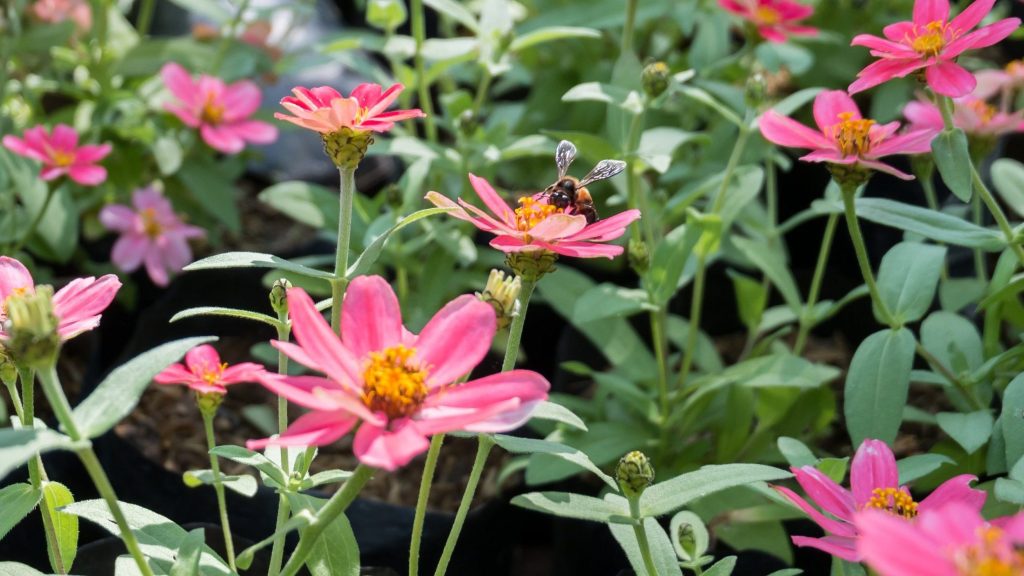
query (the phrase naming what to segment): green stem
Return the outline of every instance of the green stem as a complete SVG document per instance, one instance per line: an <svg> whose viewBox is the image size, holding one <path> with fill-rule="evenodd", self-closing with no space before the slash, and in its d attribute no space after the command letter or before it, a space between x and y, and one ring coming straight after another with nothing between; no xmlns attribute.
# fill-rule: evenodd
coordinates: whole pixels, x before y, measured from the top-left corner
<svg viewBox="0 0 1024 576"><path fill-rule="evenodd" d="M285 535L281 533L281 529L289 517L290 506L286 494L282 493L279 496L279 501L275 524L275 534L279 534L273 540L268 571L268 576L278 576L282 565L285 540ZM288 425L288 401L283 397L278 397L278 424L279 434L283 434L286 430ZM281 322L277 328L277 336L279 341L288 341L290 336L290 329L287 323L288 315L286 311L278 312L278 318ZM279 349L278 354L278 374L287 374L288 366L288 357ZM289 458L286 446L280 446L280 457L283 466L287 473Z"/></svg>
<svg viewBox="0 0 1024 576"><path fill-rule="evenodd" d="M862 275L868 287L870 295L876 311L880 314L882 322L895 329L901 326L895 320L885 303L881 298L873 273L857 218L855 205L856 187L852 186L842 186L842 196L846 221Z"/></svg>
<svg viewBox="0 0 1024 576"><path fill-rule="evenodd" d="M916 353L923 359L934 369L944 376L949 382L959 388L964 395L975 410L983 410L988 408L976 396L971 388L957 376L937 358L933 355L920 343L916 343Z"/></svg>
<svg viewBox="0 0 1024 576"><path fill-rule="evenodd" d="M519 304L519 308L518 315L514 317L510 326L508 339L504 359L502 365L502 372L512 370L515 366L518 356L521 341L522 333L525 323L529 302L536 286L537 280L523 278L522 284L518 300Z"/></svg>
<svg viewBox="0 0 1024 576"><path fill-rule="evenodd" d="M793 353L798 356L802 353L810 330L814 326L813 314L829 257L832 243L839 216L839 213L831 213L826 226L806 304L800 319L799 329Z"/></svg>
<svg viewBox="0 0 1024 576"><path fill-rule="evenodd" d="M409 555L409 576L417 576L418 572L422 533L424 524L428 499L439 455L445 436L444 434L436 434L431 439L421 479L414 519Z"/></svg>
<svg viewBox="0 0 1024 576"><path fill-rule="evenodd" d="M338 240L335 258L334 278L330 281L332 289L331 322L332 329L336 334L340 334L340 314L344 293L348 283L347 274L351 237L353 206L355 191L355 168L339 168L340 183L339 181L340 205L338 232Z"/></svg>
<svg viewBox="0 0 1024 576"><path fill-rule="evenodd" d="M446 574L449 563L467 516L482 474L487 457L495 442L489 435L481 434L478 437L478 447L467 485L455 517L453 525L446 542L434 576L441 576Z"/></svg>
<svg viewBox="0 0 1024 576"><path fill-rule="evenodd" d="M228 48L236 35L238 27L251 0L241 0L240 4L228 26L228 28L224 31L216 53L212 61L210 68L211 73L216 74L220 68L227 54Z"/></svg>
<svg viewBox="0 0 1024 576"><path fill-rule="evenodd" d="M139 36L144 37L148 35L153 17L155 6L155 0L141 0L141 5L137 20L136 28Z"/></svg>
<svg viewBox="0 0 1024 576"><path fill-rule="evenodd" d="M644 524L644 519L641 515L639 509L639 496L630 498L630 504L631 514L634 520L633 524L634 530L641 556L643 560L645 568L649 576L658 576L658 572L654 562Z"/></svg>
<svg viewBox="0 0 1024 576"><path fill-rule="evenodd" d="M986 267L985 256L980 249L976 248L973 251L973 257L975 268L975 272L977 279L983 282L988 282L988 276ZM981 202L978 195L974 195L971 200L972 214L972 221L976 226L982 227L982 211Z"/></svg>
<svg viewBox="0 0 1024 576"><path fill-rule="evenodd" d="M298 545L281 572L282 576L295 576L304 564L317 540L326 528L345 511L372 476L375 469L364 464L359 464L350 478L346 481L341 490L335 493L319 511L314 519L305 529L300 538Z"/></svg>
<svg viewBox="0 0 1024 576"><path fill-rule="evenodd" d="M972 164L971 169L971 173L975 191L976 191L989 210L1003 234L1010 247L1014 252L1020 262L1024 265L1024 248L1016 240L1014 232L1005 214L987 186L981 178L977 170Z"/></svg>
<svg viewBox="0 0 1024 576"><path fill-rule="evenodd" d="M644 112L633 115L627 135L627 145L626 156L629 162L626 175L627 197L630 206L640 210L643 216L641 226L631 226L631 241L638 242L645 240L643 236L647 235L648 248L652 248L653 236L653 217L647 205L646 195L643 193L639 174L636 169L637 152L644 122Z"/></svg>
<svg viewBox="0 0 1024 576"><path fill-rule="evenodd" d="M662 422L667 422L669 409L668 390L667 343L665 324L667 312L664 307L656 311L651 311L650 317L652 337L655 355L658 366L658 391Z"/></svg>
<svg viewBox="0 0 1024 576"><path fill-rule="evenodd" d="M698 258L694 281L694 287L691 299L690 314L687 336L687 342L681 367L678 387L681 391L685 385L692 367L694 356L698 341L701 319L706 276L706 256L702 253Z"/></svg>
<svg viewBox="0 0 1024 576"><path fill-rule="evenodd" d="M425 115L425 122L427 138L432 143L437 143L438 135L435 121L432 101L430 95L430 87L427 80L423 55L423 46L426 35L425 18L422 0L411 0L411 28L415 43L414 64L416 76L417 92L420 106Z"/></svg>
<svg viewBox="0 0 1024 576"><path fill-rule="evenodd" d="M21 398L17 386L17 380L13 380L9 382L5 382L5 384L11 397L12 404L15 410L17 416L21 422L24 422L25 418L22 406Z"/></svg>
<svg viewBox="0 0 1024 576"><path fill-rule="evenodd" d="M208 453L213 477L213 485L215 490L218 506L228 564L231 571L236 572L234 547L227 509L223 483L220 471L218 457L210 452L216 447L213 424L216 412L216 407L210 410L200 409L203 420L208 449Z"/></svg>
<svg viewBox="0 0 1024 576"><path fill-rule="evenodd" d="M620 50L620 54L625 54L633 51L633 39L635 27L635 18L638 4L638 0L628 0L626 5L625 20Z"/></svg>
<svg viewBox="0 0 1024 576"><path fill-rule="evenodd" d="M478 85L472 109L474 119L478 118L479 114L487 95L493 77L489 69L485 66L483 66L481 79Z"/></svg>

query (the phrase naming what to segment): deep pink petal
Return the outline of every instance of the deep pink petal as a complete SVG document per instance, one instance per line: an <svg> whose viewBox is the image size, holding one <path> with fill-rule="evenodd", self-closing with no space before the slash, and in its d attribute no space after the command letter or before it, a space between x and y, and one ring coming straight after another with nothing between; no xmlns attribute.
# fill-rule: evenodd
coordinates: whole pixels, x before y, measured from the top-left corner
<svg viewBox="0 0 1024 576"><path fill-rule="evenodd" d="M848 87L848 92L852 95L876 86L895 78L900 78L928 65L927 61L922 59L900 59L881 59L865 67L858 75L858 79Z"/></svg>
<svg viewBox="0 0 1024 576"><path fill-rule="evenodd" d="M314 411L301 416L293 422L283 434L275 438L247 441L246 445L249 450L256 450L271 446L324 446L334 442L346 434L354 427L358 420L345 412Z"/></svg>
<svg viewBox="0 0 1024 576"><path fill-rule="evenodd" d="M462 384L435 391L424 401L424 407L480 408L492 404L505 401L511 398L518 398L523 401L545 400L551 384L541 375L530 370L512 370L481 378Z"/></svg>
<svg viewBox="0 0 1024 576"><path fill-rule="evenodd" d="M26 141L11 135L5 135L2 140L4 146L11 151L19 155L41 162L47 162L49 158L45 151L30 145Z"/></svg>
<svg viewBox="0 0 1024 576"><path fill-rule="evenodd" d="M143 260L147 273L154 284L161 287L165 287L169 282L169 276L164 264L160 251L153 246L146 252Z"/></svg>
<svg viewBox="0 0 1024 576"><path fill-rule="evenodd" d="M900 135L885 140L874 147L865 157L869 159L873 159L894 154L922 154L930 152L930 144L941 129L927 128L928 129L912 130Z"/></svg>
<svg viewBox="0 0 1024 576"><path fill-rule="evenodd" d="M828 533L840 536L852 538L856 536L856 531L853 525L849 523L833 519L823 514L790 489L780 486L771 486L778 492L808 515L811 519Z"/></svg>
<svg viewBox="0 0 1024 576"><path fill-rule="evenodd" d="M961 33L972 29L979 24L991 12L996 0L976 0L967 7L958 15L952 19L950 23L952 30Z"/></svg>
<svg viewBox="0 0 1024 576"><path fill-rule="evenodd" d="M230 128L235 135L249 142L259 144L267 144L275 141L278 135L278 131L276 127L268 123L259 121L246 121L232 124L231 123Z"/></svg>
<svg viewBox="0 0 1024 576"><path fill-rule="evenodd" d="M801 124L770 109L761 118L759 124L762 135L770 142L779 146L813 149L833 147L834 143L823 134Z"/></svg>
<svg viewBox="0 0 1024 576"><path fill-rule="evenodd" d="M174 62L169 62L163 66L160 73L166 87L175 97L187 106L191 108L196 108L201 104L198 99L199 95L197 88L190 74L180 65Z"/></svg>
<svg viewBox="0 0 1024 576"><path fill-rule="evenodd" d="M561 213L557 213L548 216L536 225L531 228L527 233L532 237L540 241L544 241L551 242L572 236L582 231L587 225L586 217L582 215L572 215Z"/></svg>
<svg viewBox="0 0 1024 576"><path fill-rule="evenodd" d="M67 169L69 177L80 185L87 186L95 186L105 181L107 176L107 171L104 167L92 165L73 165Z"/></svg>
<svg viewBox="0 0 1024 576"><path fill-rule="evenodd" d="M916 57L916 53L912 49L898 41L894 41L867 34L861 34L854 37L851 42L851 46L861 46L866 47L874 51L873 54L880 57L882 54L906 58Z"/></svg>
<svg viewBox="0 0 1024 576"><path fill-rule="evenodd" d="M417 357L429 371L428 385L433 388L450 384L469 373L485 356L498 329L494 308L472 295L463 295L446 304L425 326L416 340Z"/></svg>
<svg viewBox="0 0 1024 576"><path fill-rule="evenodd" d="M527 401L520 400L519 404L516 408L504 410L472 423L465 424L462 429L466 431L489 434L507 432L517 429L529 422L541 400Z"/></svg>
<svg viewBox="0 0 1024 576"><path fill-rule="evenodd" d="M360 99L363 106L368 107L367 118L372 118L377 117L383 113L392 105L404 89L403 84L394 84L381 94L379 85L377 88L378 97L373 101L368 103ZM355 90L352 95L355 96Z"/></svg>
<svg viewBox="0 0 1024 576"><path fill-rule="evenodd" d="M956 572L949 570L950 566L943 547L920 534L913 523L884 512L869 510L857 515L856 524L861 535L857 543L858 553L869 565L883 575L920 576L956 576Z"/></svg>
<svg viewBox="0 0 1024 576"><path fill-rule="evenodd" d="M862 118L860 111L853 99L845 91L839 90L821 92L815 99L813 109L815 121L822 134L828 134L831 128L843 120L842 115L849 114L851 119L857 120Z"/></svg>
<svg viewBox="0 0 1024 576"><path fill-rule="evenodd" d="M52 181L62 176L68 172L68 169L64 167L52 166L44 166L40 173L40 178L45 181Z"/></svg>
<svg viewBox="0 0 1024 576"><path fill-rule="evenodd" d="M949 0L915 0L913 11L913 23L920 27L936 21L944 23L948 20L950 9Z"/></svg>
<svg viewBox="0 0 1024 576"><path fill-rule="evenodd" d="M341 340L347 349L359 359L364 359L372 352L378 352L401 343L402 339L402 324L401 313L397 297L388 282L380 276L361 276L352 280L347 289L341 312Z"/></svg>
<svg viewBox="0 0 1024 576"><path fill-rule="evenodd" d="M813 538L801 536L792 536L791 539L796 546L814 548L820 550L849 562L858 562L860 558L856 550L856 540L849 538L827 536L822 538Z"/></svg>
<svg viewBox="0 0 1024 576"><path fill-rule="evenodd" d="M75 164L92 164L98 162L107 156L112 151L112 145L108 143L97 145L84 145L78 148L75 159Z"/></svg>
<svg viewBox="0 0 1024 576"><path fill-rule="evenodd" d="M976 80L972 74L958 64L948 61L944 61L925 68L925 74L928 85L937 93L954 98L970 94L976 86Z"/></svg>
<svg viewBox="0 0 1024 576"><path fill-rule="evenodd" d="M378 468L393 471L405 465L419 454L427 450L429 443L426 438L411 421L405 420L391 423L390 429L364 424L357 430L353 445L353 451L362 463Z"/></svg>
<svg viewBox="0 0 1024 576"><path fill-rule="evenodd" d="M226 154L236 154L245 148L245 141L228 126L212 126L204 123L200 128L200 132L204 141L212 148Z"/></svg>
<svg viewBox="0 0 1024 576"><path fill-rule="evenodd" d="M519 398L511 398L500 402L483 406L477 409L461 409L449 408L427 409L421 411L416 422L417 429L424 434L446 433L451 431L464 430L468 427L478 423L488 421L499 414L518 410L521 404Z"/></svg>
<svg viewBox="0 0 1024 576"><path fill-rule="evenodd" d="M507 253L537 250L539 246L531 243L527 243L519 237L505 235L501 235L492 239L489 243L494 248Z"/></svg>
<svg viewBox="0 0 1024 576"><path fill-rule="evenodd" d="M886 38L894 42L901 43L909 40L914 30L914 24L910 21L903 21L888 25L883 28L883 33Z"/></svg>
<svg viewBox="0 0 1024 576"><path fill-rule="evenodd" d="M915 128L927 128L940 130L944 128L944 121L938 107L931 103L918 100L909 102L904 108L903 114Z"/></svg>
<svg viewBox="0 0 1024 576"><path fill-rule="evenodd" d="M221 382L225 385L239 383L254 383L259 382L262 375L266 370L262 365L254 363L245 362L232 365L225 369L221 375Z"/></svg>
<svg viewBox="0 0 1024 576"><path fill-rule="evenodd" d="M57 124L53 129L51 139L51 144L54 149L70 153L74 152L78 145L79 135L75 129L65 124Z"/></svg>
<svg viewBox="0 0 1024 576"><path fill-rule="evenodd" d="M978 479L974 475L965 474L953 477L940 485L919 504L918 510L922 513L927 510L940 509L953 502L958 502L966 505L979 512L980 512L985 503L987 496L986 491L971 488L970 484Z"/></svg>
<svg viewBox="0 0 1024 576"><path fill-rule="evenodd" d="M243 80L230 85L225 88L220 104L224 107L224 114L223 118L226 123L232 123L249 118L259 108L261 100L261 91L255 83Z"/></svg>
<svg viewBox="0 0 1024 576"><path fill-rule="evenodd" d="M942 58L951 60L967 50L984 48L994 45L1003 40L1016 30L1020 25L1020 18L1007 18L965 35L950 43L941 54Z"/></svg>
<svg viewBox="0 0 1024 576"><path fill-rule="evenodd" d="M874 489L899 488L899 477L894 454L887 444L881 441L873 439L865 439L858 449L851 464L850 479L852 494L858 507L862 507L872 498Z"/></svg>
<svg viewBox="0 0 1024 576"><path fill-rule="evenodd" d="M589 225L582 231L564 239L568 241L580 241L587 240L599 242L609 241L619 238L624 233L627 226L633 222L641 218L641 214L639 210L635 209L630 209Z"/></svg>
<svg viewBox="0 0 1024 576"><path fill-rule="evenodd" d="M221 363L220 355L212 345L204 344L191 349L185 354L185 364L193 373L200 374L218 370Z"/></svg>
<svg viewBox="0 0 1024 576"><path fill-rule="evenodd" d="M510 227L515 227L515 216L513 211L486 180L473 174L469 174L469 178L472 186L486 206L503 222Z"/></svg>
<svg viewBox="0 0 1024 576"><path fill-rule="evenodd" d="M158 384L186 384L192 381L196 376L181 363L176 363L167 367L152 379Z"/></svg>
<svg viewBox="0 0 1024 576"><path fill-rule="evenodd" d="M0 302L5 301L14 291L30 291L34 289L34 281L28 269L18 260L8 256L0 256Z"/></svg>
<svg viewBox="0 0 1024 576"><path fill-rule="evenodd" d="M852 494L837 484L830 478L812 466L804 466L799 468L790 468L797 481L809 497L825 511L842 520L851 521L856 510L856 504Z"/></svg>
<svg viewBox="0 0 1024 576"><path fill-rule="evenodd" d="M540 247L559 254L572 257L587 258L603 257L611 259L621 254L625 249L621 246L612 244L585 242L562 241L555 243L549 243L538 241L534 243Z"/></svg>
<svg viewBox="0 0 1024 576"><path fill-rule="evenodd" d="M116 276L109 274L97 279L92 277L76 279L55 293L53 297L54 312L60 321L61 336L66 340L76 335L81 331L75 332L67 329L71 324L86 321L98 323L100 313L108 307L115 297L122 284Z"/></svg>
<svg viewBox="0 0 1024 576"><path fill-rule="evenodd" d="M362 382L359 361L332 330L306 292L300 288L293 288L288 291L289 314L292 320L292 326L295 340L309 358L333 380L353 385ZM345 308L343 305L342 315L344 319Z"/></svg>
<svg viewBox="0 0 1024 576"><path fill-rule="evenodd" d="M892 166L880 161L872 160L862 158L857 160L856 163L864 167L894 176L903 180L909 181L915 179L913 175L901 171Z"/></svg>

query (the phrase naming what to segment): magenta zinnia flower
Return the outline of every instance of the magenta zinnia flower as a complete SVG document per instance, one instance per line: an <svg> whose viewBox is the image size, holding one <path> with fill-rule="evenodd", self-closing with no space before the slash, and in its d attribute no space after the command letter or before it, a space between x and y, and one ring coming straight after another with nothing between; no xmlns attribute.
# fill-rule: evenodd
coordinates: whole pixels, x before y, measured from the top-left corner
<svg viewBox="0 0 1024 576"><path fill-rule="evenodd" d="M627 226L641 217L639 210L631 209L590 224L584 215L575 213L572 206L562 210L551 204L541 194L519 198L519 207L512 210L485 179L470 174L469 178L475 191L494 215L490 215L460 198L457 203L437 192L429 192L425 198L440 208L452 208L450 215L472 223L479 229L497 235L490 241L491 246L504 252L526 252L544 250L571 257L615 257L623 252L623 247L604 243L623 235Z"/></svg>
<svg viewBox="0 0 1024 576"><path fill-rule="evenodd" d="M764 137L771 142L781 146L810 149L811 153L800 158L805 161L859 166L887 173L906 180L914 179L910 175L880 161L881 157L899 154L917 154L929 152L931 141L938 132L932 129L913 130L897 135L900 126L899 122L878 124L873 120L863 118L856 104L845 91L824 91L816 97L814 104L814 115L819 131L813 130L773 110L767 111L760 120L760 128Z"/></svg>
<svg viewBox="0 0 1024 576"><path fill-rule="evenodd" d="M198 129L204 141L212 148L226 154L235 154L244 149L246 143L266 144L275 141L278 129L268 123L250 119L260 106L261 91L255 83L245 80L227 84L219 78L203 74L196 82L183 67L171 61L162 68L161 75L167 88L178 101L164 105L166 109L175 115L187 126Z"/></svg>
<svg viewBox="0 0 1024 576"><path fill-rule="evenodd" d="M253 363L241 363L231 366L222 362L216 349L209 345L201 345L192 349L186 354L184 364L178 363L173 364L153 378L157 384L182 384L199 393L225 394L227 385L245 382L257 382L267 372L261 365Z"/></svg>
<svg viewBox="0 0 1024 576"><path fill-rule="evenodd" d="M882 576L1018 576L1024 573L1024 513L987 522L982 517L978 509L958 502L952 502L938 509L922 511L916 522L908 523L883 513L869 511L858 515L856 522L861 534L858 545L859 554L869 566Z"/></svg>
<svg viewBox="0 0 1024 576"><path fill-rule="evenodd" d="M1015 132L1024 131L1024 111L1009 113L1004 112L980 98L972 95L956 99L953 118L955 126L962 129L967 135L983 138L992 138ZM944 130L944 120L938 107L924 96L905 105L904 115L910 123L911 129L928 129L938 131Z"/></svg>
<svg viewBox="0 0 1024 576"><path fill-rule="evenodd" d="M91 277L75 279L55 293L52 300L54 313L58 320L58 332L63 342L99 325L102 311L110 305L122 284L115 275L109 274L99 278ZM6 300L12 296L35 292L35 284L31 274L21 262L8 256L0 256L0 339L5 338L4 327L6 320Z"/></svg>
<svg viewBox="0 0 1024 576"><path fill-rule="evenodd" d="M4 146L16 154L41 162L43 167L39 176L46 181L51 181L63 175L68 175L73 181L85 186L95 186L105 181L107 176L106 169L96 164L111 152L111 144L91 145L78 145L79 135L73 128L64 124L56 124L51 134L41 125L26 130L22 139L12 135L5 135L2 140Z"/></svg>
<svg viewBox="0 0 1024 576"><path fill-rule="evenodd" d="M274 117L323 134L335 132L343 128L348 128L359 131L388 132L397 121L425 116L420 109L386 111L395 101L404 88L402 84L394 84L384 92L379 84L365 83L354 88L350 97L344 97L335 89L325 86L311 88L295 87L292 96L285 97L280 102L293 116L277 112Z"/></svg>
<svg viewBox="0 0 1024 576"><path fill-rule="evenodd" d="M724 9L739 16L753 25L761 36L766 40L777 43L785 42L789 36L815 36L819 33L816 28L796 24L811 16L815 10L811 6L788 0L718 0L719 5Z"/></svg>
<svg viewBox="0 0 1024 576"><path fill-rule="evenodd" d="M969 94L976 88L975 76L954 61L964 51L991 46L1004 39L1020 25L1020 18L1008 18L971 32L991 11L996 0L976 0L951 21L949 0L915 0L912 20L900 22L885 27L883 31L885 38L864 34L854 37L851 45L869 47L872 55L881 59L868 66L858 74L858 79L848 87L851 94L865 90L895 78L923 69L927 83L936 93L951 97L959 97Z"/></svg>
<svg viewBox="0 0 1024 576"><path fill-rule="evenodd" d="M855 515L862 510L874 509L886 512L903 522L914 519L920 513L940 507L953 501L979 512L986 499L986 492L969 487L976 477L969 475L960 475L946 481L919 503L914 501L908 489L899 485L898 471L894 454L886 444L878 440L866 439L857 450L851 466L850 477L851 491L843 488L813 466L790 468L804 492L830 516L823 514L790 489L780 486L773 487L803 511L828 533L824 538L793 536L791 541L798 546L812 547L849 561L856 562L860 559L857 549L858 527L855 523Z"/></svg>
<svg viewBox="0 0 1024 576"><path fill-rule="evenodd" d="M460 296L441 309L416 336L403 327L397 297L383 277L373 276L354 278L347 290L341 312L341 338L333 332L302 288L288 290L288 303L297 344L275 341L271 343L295 361L327 376L264 376L261 382L272 391L312 411L297 419L281 437L247 442L250 450L271 445L323 445L332 443L361 422L354 439L354 453L365 464L394 471L428 448L428 436L451 431L500 432L517 428L529 419L535 406L546 398L549 384L542 376L532 371L514 370L460 383L486 355L497 329L494 308L471 295Z"/></svg>
<svg viewBox="0 0 1024 576"><path fill-rule="evenodd" d="M157 189L148 187L136 190L133 194L132 207L118 204L104 206L98 218L107 229L122 234L112 248L111 260L122 271L131 272L137 269L144 263L149 276L157 286L167 286L169 279L168 273L179 271L192 261L192 253L187 240L206 236L202 228L185 224L174 211L169 200Z"/></svg>

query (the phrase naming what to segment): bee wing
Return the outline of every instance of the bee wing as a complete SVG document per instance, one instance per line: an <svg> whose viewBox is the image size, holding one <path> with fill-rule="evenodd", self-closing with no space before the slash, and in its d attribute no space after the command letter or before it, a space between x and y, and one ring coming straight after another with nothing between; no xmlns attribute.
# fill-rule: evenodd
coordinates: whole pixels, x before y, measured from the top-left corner
<svg viewBox="0 0 1024 576"><path fill-rule="evenodd" d="M584 178L580 180L579 185L582 187L594 182L610 178L620 173L626 168L627 164L623 161L606 159L599 162Z"/></svg>
<svg viewBox="0 0 1024 576"><path fill-rule="evenodd" d="M569 167L574 160L577 152L576 147L570 142L566 140L561 140L556 149L555 159L558 170L558 175L559 181L566 176Z"/></svg>

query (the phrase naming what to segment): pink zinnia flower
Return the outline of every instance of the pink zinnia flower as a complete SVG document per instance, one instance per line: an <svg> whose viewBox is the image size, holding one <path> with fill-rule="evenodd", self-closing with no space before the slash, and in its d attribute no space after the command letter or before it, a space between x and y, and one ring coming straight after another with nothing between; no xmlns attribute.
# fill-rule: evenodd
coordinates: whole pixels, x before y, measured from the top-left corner
<svg viewBox="0 0 1024 576"><path fill-rule="evenodd" d="M79 135L72 127L62 124L57 124L50 133L42 126L36 126L25 131L23 139L12 135L5 135L2 140L4 146L16 154L41 162L43 167L39 176L46 181L51 181L63 175L67 175L74 181L85 186L95 186L105 181L107 176L106 169L96 164L111 152L111 144L91 145L78 145Z"/></svg>
<svg viewBox="0 0 1024 576"><path fill-rule="evenodd" d="M955 126L961 129L970 136L989 138L998 137L1010 133L1024 131L1024 110L1013 113L1002 112L982 99L972 95L956 99L953 118ZM905 105L904 115L908 120L912 129L928 129L938 131L944 130L944 120L938 107L924 96Z"/></svg>
<svg viewBox="0 0 1024 576"><path fill-rule="evenodd" d="M804 492L830 516L821 513L790 489L779 486L773 487L803 511L828 533L824 538L793 536L791 541L798 546L812 547L852 562L858 562L860 557L857 551L858 527L855 523L855 515L862 510L873 509L883 511L902 522L912 520L920 513L940 507L955 501L975 511L979 511L986 501L986 492L969 487L976 477L969 475L960 475L946 481L919 503L914 501L908 489L899 485L898 471L894 454L886 444L878 440L866 439L857 450L851 466L850 481L852 492L843 488L813 466L806 466L791 469Z"/></svg>
<svg viewBox="0 0 1024 576"><path fill-rule="evenodd" d="M1008 63L1003 70L980 70L976 75L978 85L973 94L978 98L988 99L1002 92L1008 101L1012 95L1013 91L1024 87L1024 60L1015 60Z"/></svg>
<svg viewBox="0 0 1024 576"><path fill-rule="evenodd" d="M185 357L185 363L174 363L153 378L157 384L182 384L199 393L225 394L227 385L245 382L258 382L266 371L261 365L253 363L241 363L231 366L222 362L216 349L209 345L200 345L190 350Z"/></svg>
<svg viewBox="0 0 1024 576"><path fill-rule="evenodd" d="M986 522L976 508L957 502L952 502L938 509L922 511L916 522L908 523L883 513L865 512L856 517L857 526L861 533L858 549L865 562L882 576L1016 576L1024 574L1024 513Z"/></svg>
<svg viewBox="0 0 1024 576"><path fill-rule="evenodd" d="M519 198L519 207L512 210L485 179L470 174L469 178L475 191L494 215L490 215L460 198L457 203L437 192L429 192L425 198L438 207L453 209L450 213L453 217L473 223L479 229L497 235L489 244L493 247L506 253L544 250L571 257L615 257L623 252L623 247L604 243L623 235L628 225L641 217L640 210L631 209L590 224L584 215L575 213L572 206L562 210L553 205L541 194Z"/></svg>
<svg viewBox="0 0 1024 576"><path fill-rule="evenodd" d="M386 111L395 101L404 88L402 84L394 84L384 92L379 84L365 83L354 88L350 97L344 97L335 89L325 86L311 88L295 87L292 96L285 97L280 102L293 116L277 112L274 117L326 135L346 127L358 131L388 132L396 121L425 116L420 109Z"/></svg>
<svg viewBox="0 0 1024 576"><path fill-rule="evenodd" d="M57 24L71 19L79 32L89 31L92 24L92 13L88 0L36 0L30 8L33 16L40 21L51 24Z"/></svg>
<svg viewBox="0 0 1024 576"><path fill-rule="evenodd" d="M899 22L883 28L885 38L864 34L854 37L851 45L869 47L872 55L881 59L868 66L858 74L858 79L848 87L851 94L865 90L895 78L923 69L927 83L936 93L951 97L960 97L973 92L977 82L974 75L956 63L955 59L965 51L991 46L1004 39L1020 25L1020 18L1008 18L971 32L991 11L996 0L976 0L950 21L950 8L948 0L915 0L912 21Z"/></svg>
<svg viewBox="0 0 1024 576"><path fill-rule="evenodd" d="M403 328L397 297L383 277L371 276L354 278L347 290L341 314L341 337L332 331L304 290L293 288L287 293L296 344L278 341L271 343L295 361L327 376L295 376L265 375L261 381L268 389L312 411L297 419L281 437L247 442L250 450L272 445L323 445L332 443L361 422L354 439L354 453L365 464L389 470L401 467L428 448L428 436L456 430L499 432L517 428L529 419L535 406L546 398L549 384L539 373L515 369L459 384L486 355L497 329L494 308L471 295L461 296L447 304L429 321L418 336Z"/></svg>
<svg viewBox="0 0 1024 576"><path fill-rule="evenodd" d="M811 6L788 0L718 0L720 7L739 16L753 25L761 36L766 40L777 43L785 42L789 36L815 36L819 33L816 28L800 25L796 23L811 16L815 10Z"/></svg>
<svg viewBox="0 0 1024 576"><path fill-rule="evenodd" d="M838 90L822 92L816 98L814 104L814 115L818 128L818 132L772 110L767 111L760 120L760 128L764 137L771 142L781 146L811 149L811 153L802 157L804 161L860 166L887 173L906 180L912 180L912 176L880 161L881 157L898 154L917 154L929 152L931 141L938 132L932 129L912 130L896 136L901 123L895 122L880 125L873 120L863 118L856 104L846 92Z"/></svg>
<svg viewBox="0 0 1024 576"><path fill-rule="evenodd" d="M99 278L91 277L75 279L55 293L52 300L54 312L59 321L58 332L64 342L99 325L102 311L110 305L122 284L115 275L109 274ZM0 339L6 337L3 327L6 320L6 301L12 296L35 292L35 284L31 274L21 262L8 256L0 256Z"/></svg>
<svg viewBox="0 0 1024 576"><path fill-rule="evenodd" d="M177 272L192 261L192 253L187 240L206 236L202 228L185 224L173 210L171 203L158 189L149 187L135 190L131 206L116 204L105 206L98 217L107 229L122 234L112 248L111 261L124 272L132 272L144 263L150 278L158 286L167 286L169 279L168 272Z"/></svg>
<svg viewBox="0 0 1024 576"><path fill-rule="evenodd" d="M167 88L178 101L165 104L165 109L177 116L183 123L192 128L198 128L203 139L210 147L226 154L235 154L244 149L246 143L266 144L274 141L277 136L277 129L269 123L249 119L261 105L261 91L255 83L245 80L229 84L218 78L203 74L196 82L183 67L171 61L162 68L161 75Z"/></svg>

